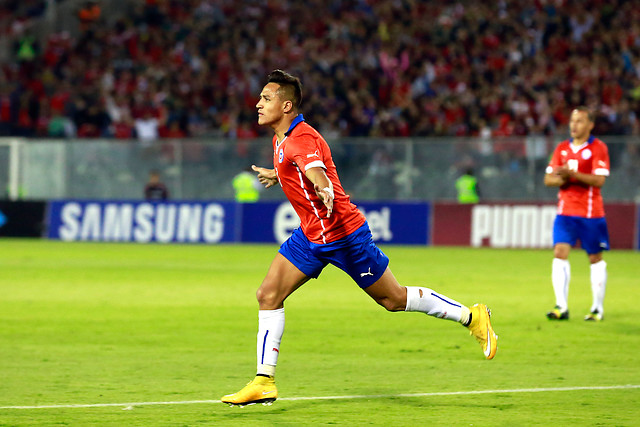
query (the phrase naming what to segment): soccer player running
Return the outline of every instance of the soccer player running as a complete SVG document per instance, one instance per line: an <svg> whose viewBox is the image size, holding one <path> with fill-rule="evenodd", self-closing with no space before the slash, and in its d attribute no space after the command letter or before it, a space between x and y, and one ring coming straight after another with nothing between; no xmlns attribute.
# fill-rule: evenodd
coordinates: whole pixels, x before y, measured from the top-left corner
<svg viewBox="0 0 640 427"><path fill-rule="evenodd" d="M589 313L583 318L588 321L603 321L604 310L603 306L607 277L606 263L603 259L603 250L609 250L609 240L601 190L609 173L609 155L605 143L591 135L594 124L594 117L587 107L582 106L573 110L570 119L570 139L562 142L557 146L547 167L544 182L546 186L559 187L558 198L558 209L553 229L554 257L552 264L552 283L556 300L555 308L546 314L548 318L554 320L565 320L569 319L568 298L570 275L570 264L568 260L570 249L579 239L582 247L587 253L591 266L590 274L593 302Z"/></svg>
<svg viewBox="0 0 640 427"><path fill-rule="evenodd" d="M273 169L252 166L260 182L268 188L279 183L302 223L281 246L257 292L259 311L257 342L257 375L249 384L236 393L223 396L221 402L242 406L256 403L271 404L278 396L274 376L285 323L284 302L287 297L311 278L317 278L325 266L331 263L346 272L370 297L389 311L417 311L436 317L456 321L467 327L480 344L487 359L493 359L497 349L497 338L490 323L490 311L483 303L469 307L425 287L405 287L400 285L388 267L389 259L374 243L365 217L350 201L341 185L328 145L321 135L305 121L299 110L302 98L302 86L299 79L281 70L271 72L257 102L258 124L273 128Z"/></svg>

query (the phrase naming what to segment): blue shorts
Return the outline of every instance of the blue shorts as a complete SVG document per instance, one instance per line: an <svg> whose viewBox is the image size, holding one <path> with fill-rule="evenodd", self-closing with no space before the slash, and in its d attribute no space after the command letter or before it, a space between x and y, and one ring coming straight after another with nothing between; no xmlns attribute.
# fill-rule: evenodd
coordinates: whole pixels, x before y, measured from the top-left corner
<svg viewBox="0 0 640 427"><path fill-rule="evenodd" d="M574 246L579 238L582 248L589 254L596 254L609 249L609 238L607 224L605 218L586 218L573 216L557 215L554 222L553 233L553 242L554 246L558 243L567 243Z"/></svg>
<svg viewBox="0 0 640 427"><path fill-rule="evenodd" d="M317 278L326 265L332 264L344 271L363 289L375 283L383 274L389 263L388 257L374 244L367 221L362 226L349 235L334 242L323 244L318 244L310 242L300 228L295 229L290 237L281 245L279 252L307 276Z"/></svg>

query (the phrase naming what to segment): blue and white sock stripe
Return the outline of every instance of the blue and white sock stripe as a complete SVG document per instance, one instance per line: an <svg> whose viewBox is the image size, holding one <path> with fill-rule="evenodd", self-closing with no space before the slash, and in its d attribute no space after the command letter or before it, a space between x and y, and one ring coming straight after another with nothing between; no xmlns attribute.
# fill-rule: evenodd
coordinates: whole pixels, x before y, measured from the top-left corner
<svg viewBox="0 0 640 427"><path fill-rule="evenodd" d="M265 351L267 338L269 334L269 330L267 330L264 336L262 347L261 364L264 364Z"/></svg>
<svg viewBox="0 0 640 427"><path fill-rule="evenodd" d="M461 308L461 305L448 300L440 295L434 292L432 292L431 295L437 298L446 303L455 307Z"/></svg>

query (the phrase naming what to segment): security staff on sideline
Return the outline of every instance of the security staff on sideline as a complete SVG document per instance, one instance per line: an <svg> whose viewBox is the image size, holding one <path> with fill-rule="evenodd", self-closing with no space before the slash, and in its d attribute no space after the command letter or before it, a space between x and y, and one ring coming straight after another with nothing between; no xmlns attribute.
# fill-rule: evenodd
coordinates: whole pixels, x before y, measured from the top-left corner
<svg viewBox="0 0 640 427"><path fill-rule="evenodd" d="M239 203L253 203L259 201L259 190L261 186L255 175L249 167L248 169L242 171L233 178L232 184L235 191L235 200Z"/></svg>
<svg viewBox="0 0 640 427"><path fill-rule="evenodd" d="M479 202L479 197L480 193L476 177L474 175L473 169L468 168L465 173L457 179L455 184L458 196L458 202L462 204L471 204Z"/></svg>

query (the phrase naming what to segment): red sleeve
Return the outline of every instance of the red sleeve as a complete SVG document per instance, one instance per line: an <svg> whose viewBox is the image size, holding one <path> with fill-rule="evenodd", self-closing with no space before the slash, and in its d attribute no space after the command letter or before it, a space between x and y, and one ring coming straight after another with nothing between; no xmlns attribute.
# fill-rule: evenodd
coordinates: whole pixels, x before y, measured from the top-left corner
<svg viewBox="0 0 640 427"><path fill-rule="evenodd" d="M610 163L607 146L602 142L600 140L598 144L593 151L592 168L592 172L594 175L609 176L610 167Z"/></svg>
<svg viewBox="0 0 640 427"><path fill-rule="evenodd" d="M290 157L303 172L313 167L321 167L326 169L326 165L324 160L326 152L324 143L322 145L322 140L310 134L303 134L296 137L295 144L291 144L292 151L289 153Z"/></svg>

